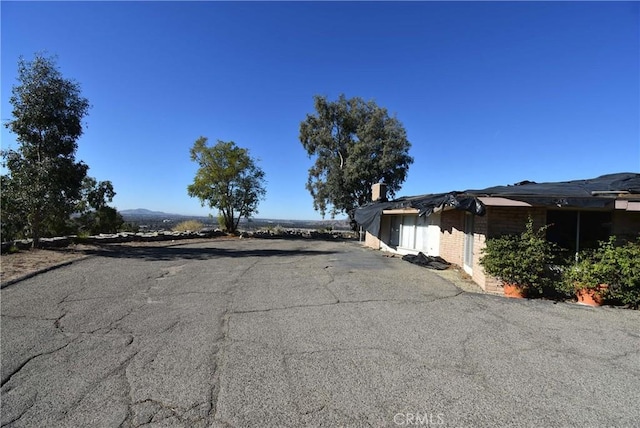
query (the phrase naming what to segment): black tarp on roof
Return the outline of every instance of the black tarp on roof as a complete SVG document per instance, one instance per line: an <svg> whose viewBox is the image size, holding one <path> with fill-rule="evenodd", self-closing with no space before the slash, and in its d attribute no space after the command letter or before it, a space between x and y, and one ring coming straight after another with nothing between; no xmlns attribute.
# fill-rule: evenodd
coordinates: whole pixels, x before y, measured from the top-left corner
<svg viewBox="0 0 640 428"><path fill-rule="evenodd" d="M501 196L508 197L512 196L535 197L535 196L544 197L586 198L597 197L593 192L628 192L634 194L640 194L640 174L634 173L618 173L614 174L605 175L592 179L576 180L561 182L538 183L526 181L513 185L492 187L480 190L468 190L464 192L481 196Z"/></svg>
<svg viewBox="0 0 640 428"><path fill-rule="evenodd" d="M429 215L437 209L447 206L471 212L477 215L484 215L485 209L484 205L475 197L471 195L465 195L460 192L449 192L451 193L434 194L400 198L393 201L372 203L356 209L355 214L355 218L356 222L373 235L378 236L382 211L390 209L407 208L413 208L418 210L420 216Z"/></svg>
<svg viewBox="0 0 640 428"><path fill-rule="evenodd" d="M380 225L380 218L383 210L403 208L413 208L418 210L420 216L429 215L436 210L446 207L450 207L471 212L477 215L484 215L486 207L476 198L486 196L501 197L526 202L536 206L555 206L585 208L604 208L610 205L619 193L629 193L637 196L640 201L640 173L617 173L600 176L596 178L561 182L536 183L529 181L524 181L514 185L489 187L485 189L443 193L400 198L393 201L372 203L357 209L355 213L355 219L365 230L378 237Z"/></svg>

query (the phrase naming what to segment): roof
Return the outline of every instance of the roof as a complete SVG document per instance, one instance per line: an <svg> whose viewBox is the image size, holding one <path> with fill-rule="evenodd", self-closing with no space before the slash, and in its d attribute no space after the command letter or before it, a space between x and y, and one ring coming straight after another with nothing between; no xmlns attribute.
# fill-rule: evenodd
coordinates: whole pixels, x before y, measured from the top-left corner
<svg viewBox="0 0 640 428"><path fill-rule="evenodd" d="M466 211L482 216L486 211L485 205L480 198L499 197L527 203L533 206L543 206L589 208L601 208L614 207L616 198L640 202L640 173L615 173L601 176L596 178L558 182L537 183L530 181L523 181L512 185L491 187L477 190L453 191L444 193L402 197L392 201L371 203L355 210L355 220L368 231L377 236L379 231L381 214L384 210L404 208L416 208L420 217L448 207Z"/></svg>

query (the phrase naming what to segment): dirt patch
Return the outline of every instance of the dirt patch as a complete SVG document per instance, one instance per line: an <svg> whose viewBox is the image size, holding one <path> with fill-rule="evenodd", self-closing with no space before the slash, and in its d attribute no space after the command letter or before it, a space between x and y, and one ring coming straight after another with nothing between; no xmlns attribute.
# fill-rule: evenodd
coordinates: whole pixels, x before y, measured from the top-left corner
<svg viewBox="0 0 640 428"><path fill-rule="evenodd" d="M86 252L90 248L77 248L87 246L75 246L59 249L36 249L8 254L2 254L0 257L0 283L4 283L12 281L18 278L32 274L38 271L46 269L61 264L86 257Z"/></svg>
<svg viewBox="0 0 640 428"><path fill-rule="evenodd" d="M446 270L434 270L433 272L442 277L454 283L457 287L466 292L478 293L487 294L493 294L484 290L477 284L472 280L470 276L457 266L453 266Z"/></svg>
<svg viewBox="0 0 640 428"><path fill-rule="evenodd" d="M101 246L78 244L63 248L22 250L15 253L0 255L0 282L3 286L7 283L15 281L17 279L29 276L37 272L48 269L90 256L94 254L102 248L108 249L111 244L106 244ZM218 240L223 239L238 239L231 237L221 237L219 238L211 238L146 242L135 242L116 244L120 246L143 247L165 247L195 243L209 242L214 239Z"/></svg>

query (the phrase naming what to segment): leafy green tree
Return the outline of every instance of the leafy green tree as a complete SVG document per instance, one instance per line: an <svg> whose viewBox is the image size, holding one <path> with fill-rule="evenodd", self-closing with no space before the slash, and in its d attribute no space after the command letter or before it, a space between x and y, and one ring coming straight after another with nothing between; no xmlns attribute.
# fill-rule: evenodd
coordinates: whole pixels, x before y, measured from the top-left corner
<svg viewBox="0 0 640 428"><path fill-rule="evenodd" d="M299 139L310 157L315 156L315 163L309 170L309 176L306 186L314 200L314 208L324 217L328 209L333 217L339 213L344 212L348 214L354 226L353 210L371 201L371 186L381 181L386 183L389 196L394 197L406 178L408 167L413 163L413 159L408 153L410 146L404 127L396 117L390 117L385 108L380 107L373 101L366 102L358 97L348 99L341 94L337 101L328 101L326 97L314 96L316 114L312 115L308 114L300 126Z"/></svg>
<svg viewBox="0 0 640 428"><path fill-rule="evenodd" d="M3 193L6 197L8 211L2 210L3 223L17 216L23 219L25 234L33 239L33 247L37 246L40 238L50 230L67 221L81 196L82 182L89 166L75 160L78 139L83 133L82 120L86 115L90 106L88 100L82 97L79 84L72 80L65 79L57 68L54 60L37 54L32 62L20 58L18 64L18 85L13 87L10 102L13 107L13 118L4 125L17 136L18 149L2 151L3 163L9 172L3 179Z"/></svg>
<svg viewBox="0 0 640 428"><path fill-rule="evenodd" d="M229 233L233 233L237 230L240 218L247 218L256 213L259 201L264 198L266 191L264 187L264 173L250 156L248 150L237 146L234 142L226 142L218 140L217 144L213 146L207 146L208 139L204 137L199 137L190 150L191 160L196 162L199 167L193 182L187 189L190 196L199 198L203 206L207 203L210 208L217 208L223 220L225 230Z"/></svg>
<svg viewBox="0 0 640 428"><path fill-rule="evenodd" d="M12 198L10 196L12 192L11 188L13 185L9 176L3 174L0 178L1 182L0 187L0 210L1 236L3 241L11 241L16 239L20 239L25 237L26 222L15 205Z"/></svg>
<svg viewBox="0 0 640 428"><path fill-rule="evenodd" d="M82 198L77 207L77 212L81 214L76 221L81 232L86 232L91 234L108 233L117 233L124 223L123 217L118 213L116 209L107 205L111 202L116 194L110 181L98 181L92 177L85 177L82 184Z"/></svg>
<svg viewBox="0 0 640 428"><path fill-rule="evenodd" d="M102 208L112 201L116 194L112 184L110 181L102 181L98 182L95 178L87 176L83 179L81 192L82 194L82 198L77 207L77 211L82 213L92 209L96 210Z"/></svg>

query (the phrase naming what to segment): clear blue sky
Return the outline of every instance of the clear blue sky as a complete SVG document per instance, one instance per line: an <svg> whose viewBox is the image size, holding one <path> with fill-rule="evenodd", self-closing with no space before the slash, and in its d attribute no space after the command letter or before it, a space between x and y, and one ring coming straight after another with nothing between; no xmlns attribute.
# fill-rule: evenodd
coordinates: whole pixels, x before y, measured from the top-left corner
<svg viewBox="0 0 640 428"><path fill-rule="evenodd" d="M267 177L267 199L260 204L258 218L319 219L305 186L312 159L308 158L298 138L300 122L312 111L314 94L336 99L340 93L374 100L403 122L412 146L410 153L415 159L399 196L510 184L521 180L556 181L593 177L612 172L640 171L640 4L636 2L351 2L190 2L1 2L2 120L11 119L10 92L15 82L18 56L30 59L39 50L56 56L63 76L77 80L92 105L77 156L90 166L89 174L99 180L112 180L117 194L113 204L119 209L145 208L174 213L207 215L210 211L185 193L198 167L189 160L189 149L199 136L235 142L257 158ZM15 137L2 127L2 148L15 147Z"/></svg>

